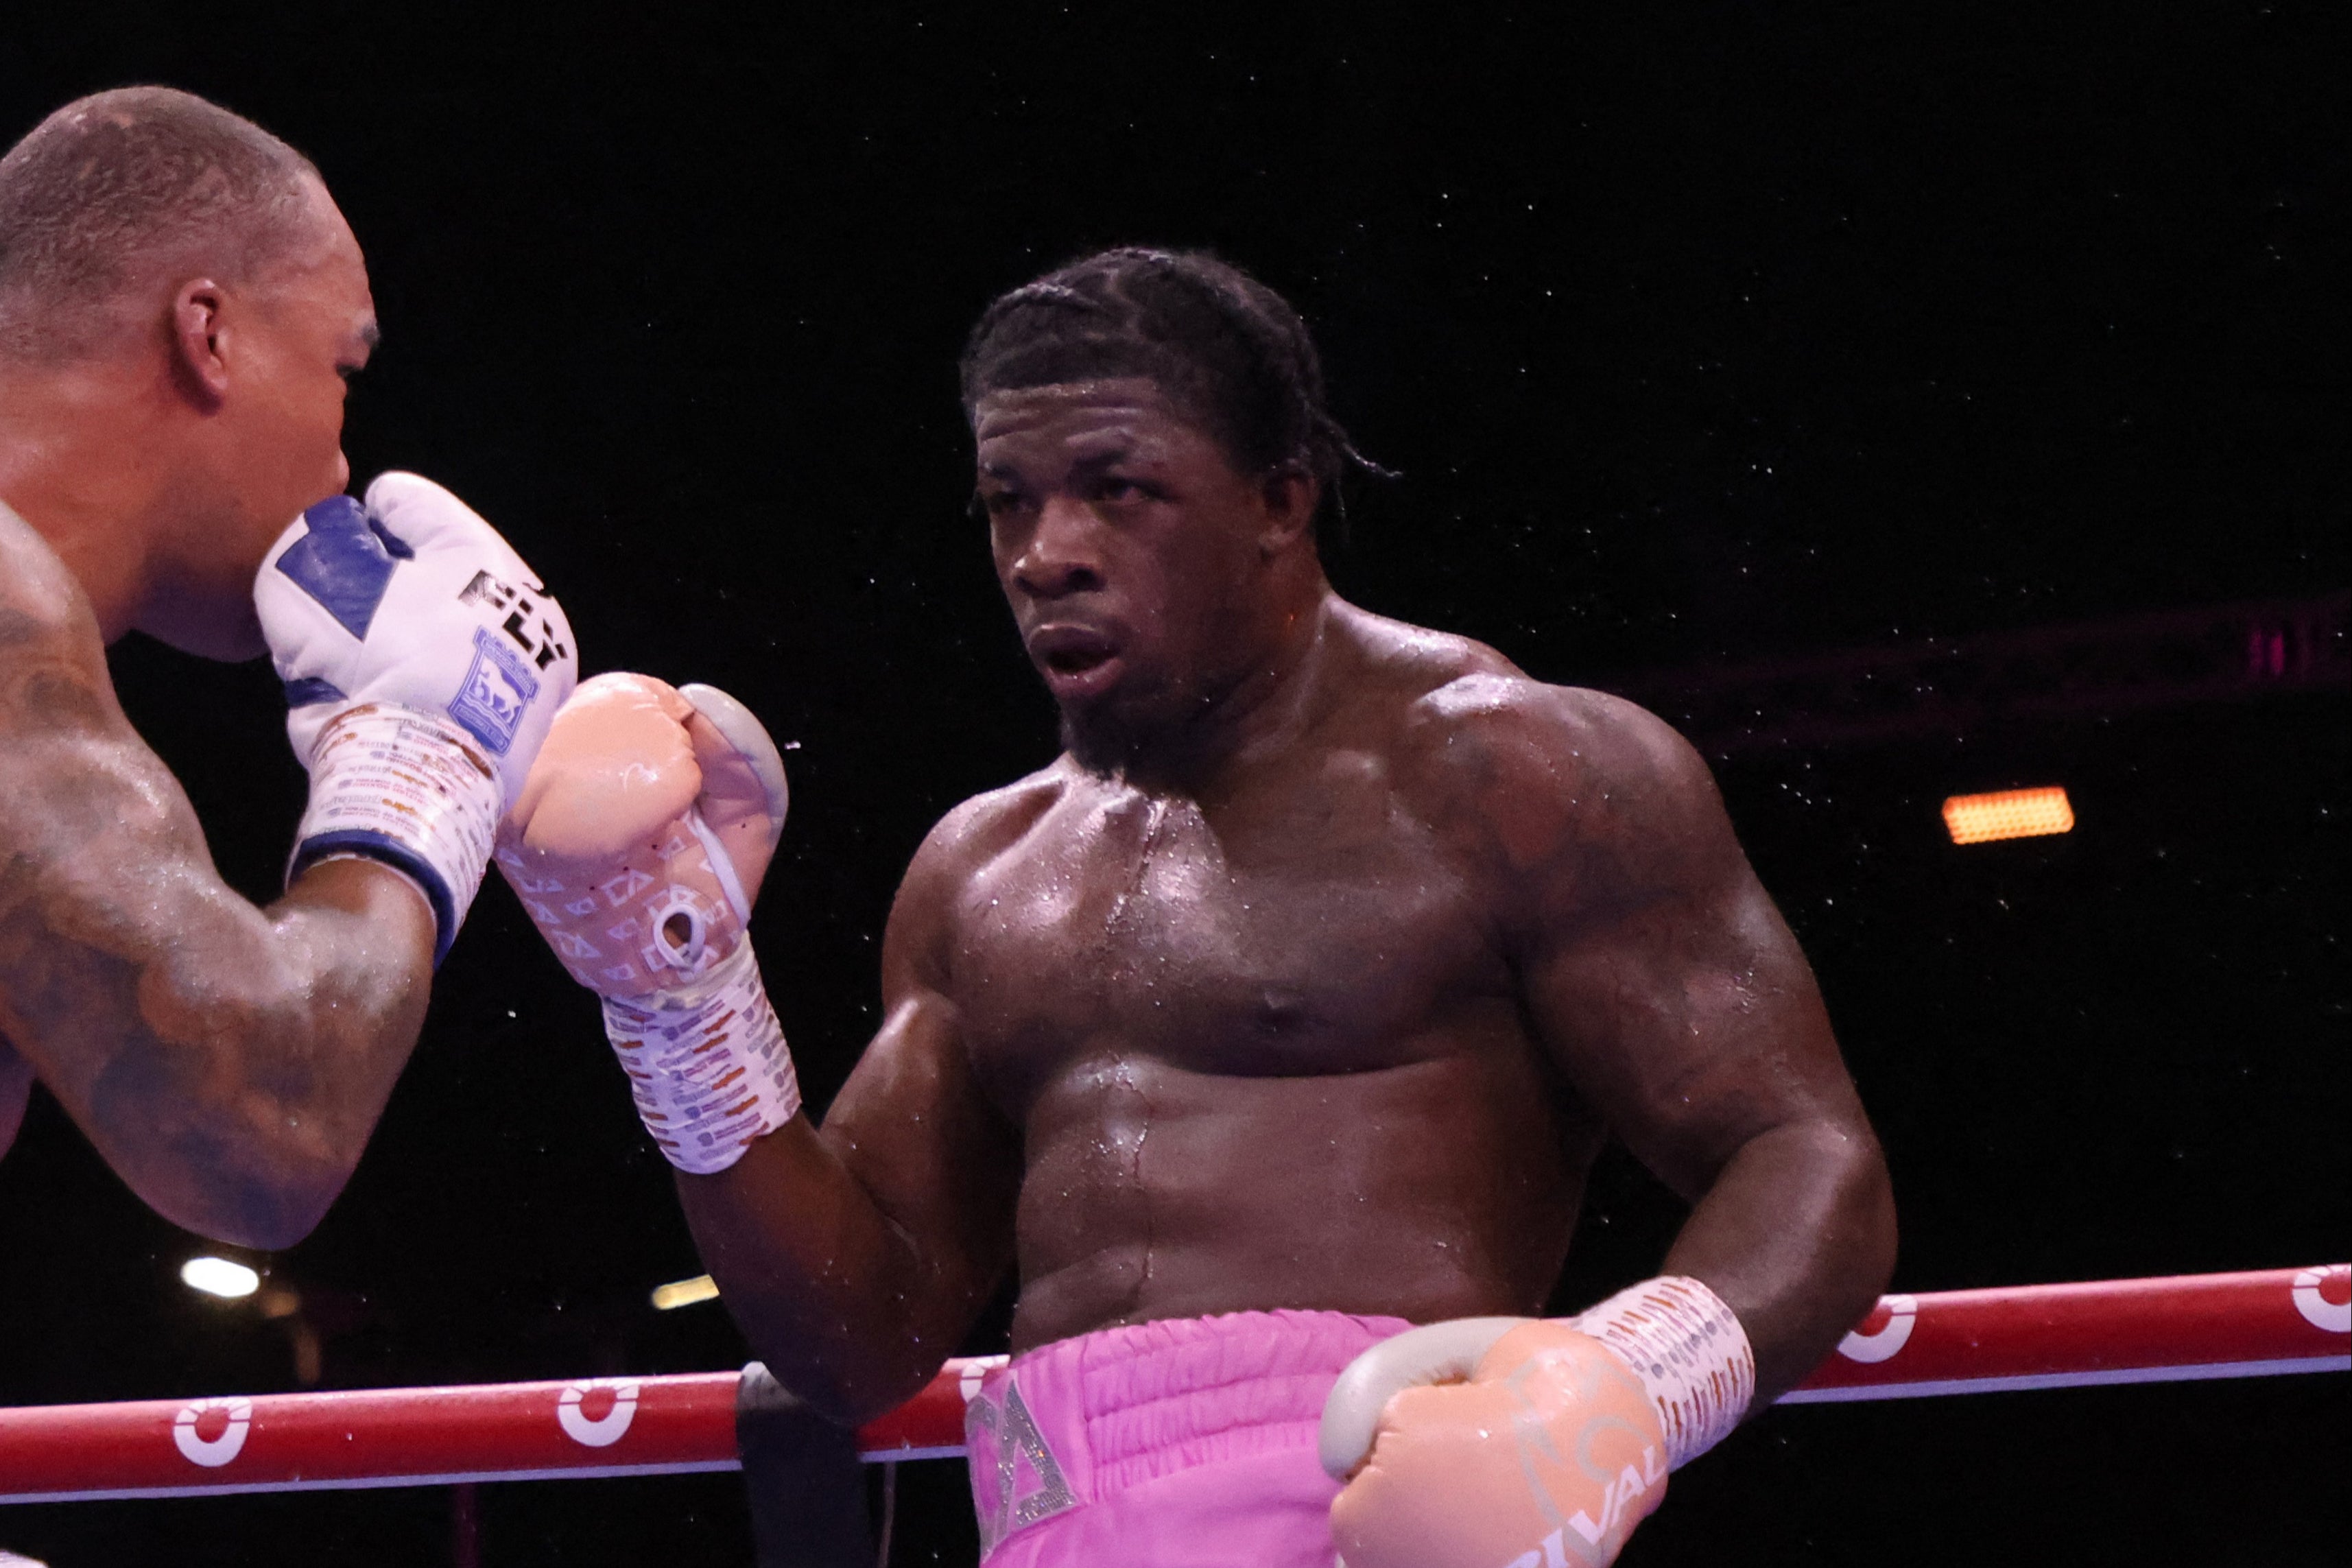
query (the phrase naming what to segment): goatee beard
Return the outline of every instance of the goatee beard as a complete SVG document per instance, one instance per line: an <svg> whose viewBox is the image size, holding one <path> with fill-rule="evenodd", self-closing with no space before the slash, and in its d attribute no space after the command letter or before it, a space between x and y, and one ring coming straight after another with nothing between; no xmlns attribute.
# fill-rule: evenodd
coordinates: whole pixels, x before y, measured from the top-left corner
<svg viewBox="0 0 2352 1568"><path fill-rule="evenodd" d="M1062 748L1084 769L1105 777L1119 777L1147 764L1163 767L1184 757L1202 739L1198 723L1214 711L1222 691L1180 691L1163 689L1148 694L1137 692L1126 701L1105 700L1077 713L1065 708L1059 716Z"/></svg>

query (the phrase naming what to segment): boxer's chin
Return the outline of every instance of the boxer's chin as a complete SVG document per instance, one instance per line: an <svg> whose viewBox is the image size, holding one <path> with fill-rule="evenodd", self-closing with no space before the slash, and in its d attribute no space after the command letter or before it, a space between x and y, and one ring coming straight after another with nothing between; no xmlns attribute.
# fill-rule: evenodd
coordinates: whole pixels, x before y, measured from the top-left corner
<svg viewBox="0 0 2352 1568"><path fill-rule="evenodd" d="M194 598L165 598L148 608L134 623L134 628L180 651L220 662L241 662L265 656L268 651L257 614L249 597L221 605L205 605Z"/></svg>

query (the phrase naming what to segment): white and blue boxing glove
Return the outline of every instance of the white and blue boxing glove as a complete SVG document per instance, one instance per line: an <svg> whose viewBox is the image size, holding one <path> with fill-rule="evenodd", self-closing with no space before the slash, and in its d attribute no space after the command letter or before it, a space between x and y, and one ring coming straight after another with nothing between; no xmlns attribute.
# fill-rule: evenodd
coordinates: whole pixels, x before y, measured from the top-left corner
<svg viewBox="0 0 2352 1568"><path fill-rule="evenodd" d="M289 702L289 739L311 776L311 793L288 869L289 882L312 862L340 855L362 855L394 867L416 881L436 920L436 965L446 952L481 882L500 819L519 792L554 716L577 682L576 646L562 608L494 528L442 487L412 473L386 472L369 485L363 502L337 495L310 507L273 545L256 577L256 608Z"/></svg>

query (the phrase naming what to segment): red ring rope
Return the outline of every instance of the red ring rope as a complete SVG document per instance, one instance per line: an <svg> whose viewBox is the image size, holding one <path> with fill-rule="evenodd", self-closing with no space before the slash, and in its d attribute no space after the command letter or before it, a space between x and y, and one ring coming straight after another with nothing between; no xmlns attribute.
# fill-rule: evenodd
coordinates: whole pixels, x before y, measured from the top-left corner
<svg viewBox="0 0 2352 1568"><path fill-rule="evenodd" d="M699 1374L0 1409L0 1503L716 1471L736 1468L735 1372ZM1974 1392L2352 1370L2352 1266L1888 1296L1785 1403L1909 1397ZM953 1361L914 1399L859 1432L866 1458L884 1461L961 1455L964 1403L994 1358Z"/></svg>

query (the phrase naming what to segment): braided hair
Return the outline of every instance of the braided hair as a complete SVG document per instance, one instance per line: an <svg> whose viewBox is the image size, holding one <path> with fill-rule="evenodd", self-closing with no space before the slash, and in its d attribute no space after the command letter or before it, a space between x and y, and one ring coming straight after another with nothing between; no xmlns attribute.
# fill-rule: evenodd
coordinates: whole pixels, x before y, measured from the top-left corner
<svg viewBox="0 0 2352 1568"><path fill-rule="evenodd" d="M1320 360L1306 325L1286 300L1243 270L1206 252L1119 247L1083 258L1001 296L986 309L968 339L960 366L961 396L967 415L990 393L1113 377L1143 376L1219 442L1238 470L1255 477L1294 468L1318 479L1325 502L1344 523L1341 480L1355 469L1391 477L1360 455L1327 408Z"/></svg>

